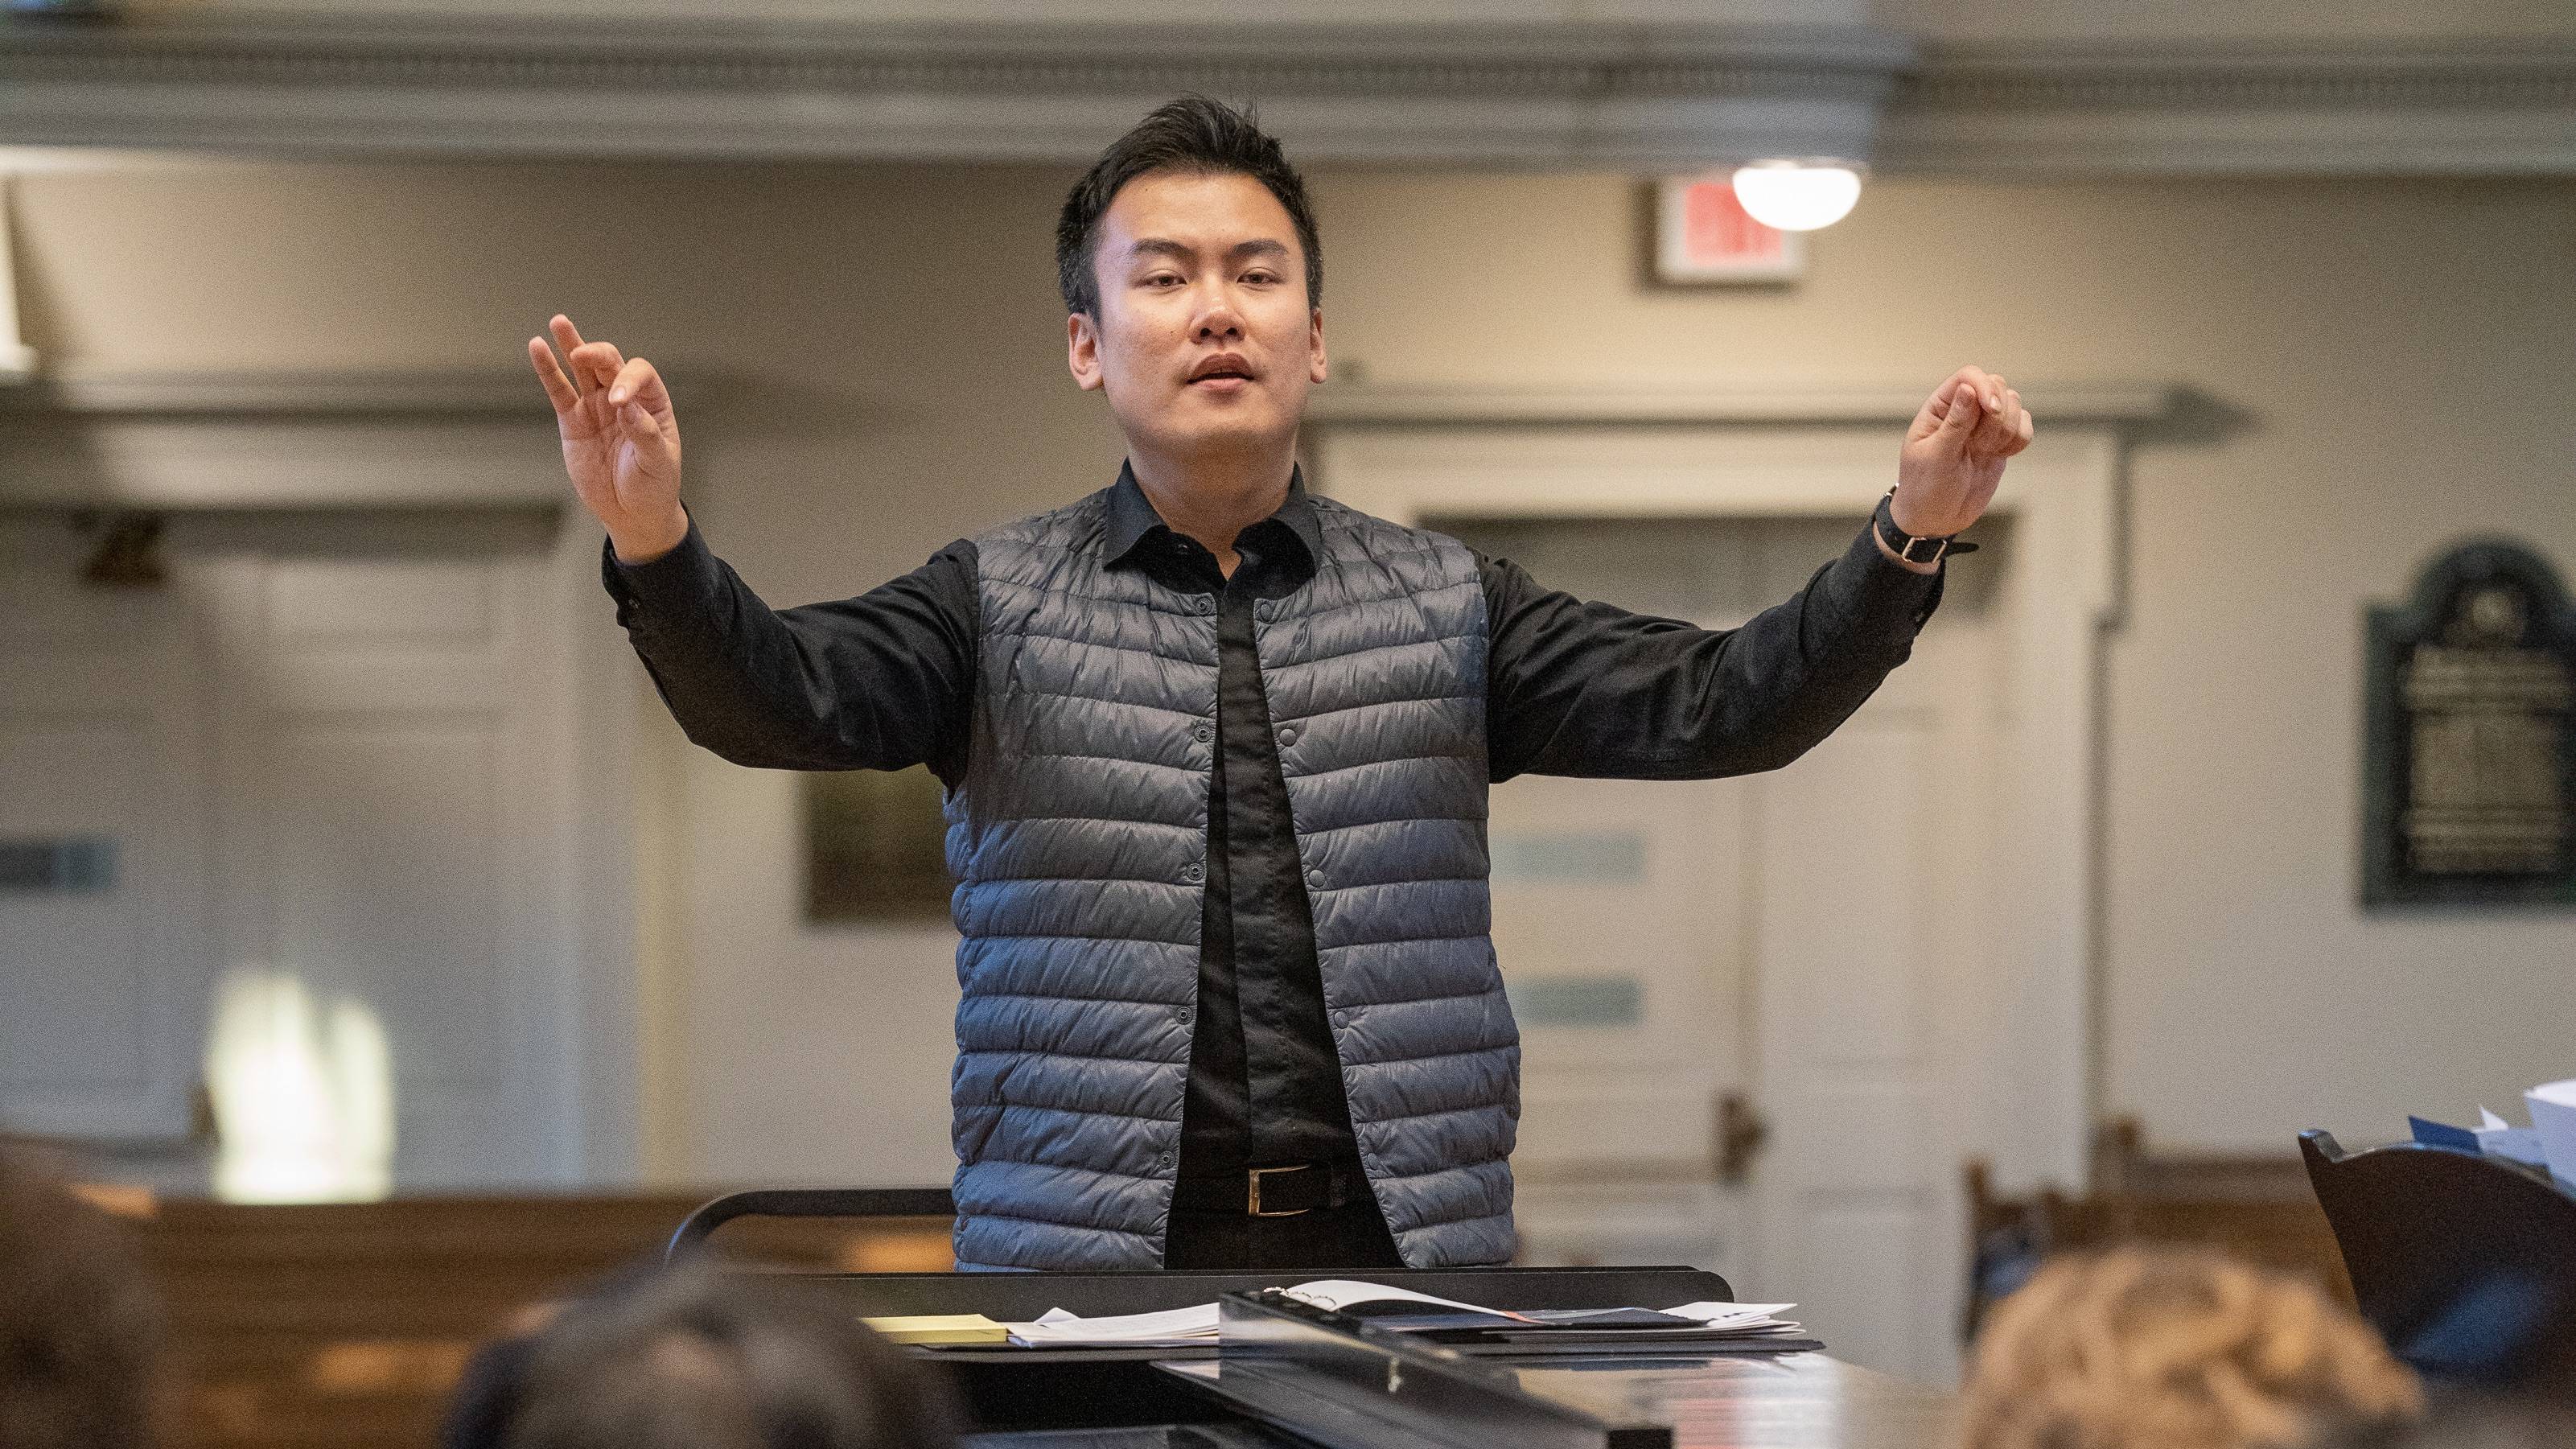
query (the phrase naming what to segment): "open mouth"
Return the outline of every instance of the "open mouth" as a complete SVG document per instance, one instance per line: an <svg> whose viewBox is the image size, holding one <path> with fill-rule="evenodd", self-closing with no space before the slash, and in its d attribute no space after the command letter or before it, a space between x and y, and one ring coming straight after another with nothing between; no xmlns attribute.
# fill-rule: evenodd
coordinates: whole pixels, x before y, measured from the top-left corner
<svg viewBox="0 0 2576 1449"><path fill-rule="evenodd" d="M1230 390L1252 381L1254 376L1245 360L1234 354L1218 354L1207 358L1194 368L1188 379L1188 386L1206 385L1219 390Z"/></svg>

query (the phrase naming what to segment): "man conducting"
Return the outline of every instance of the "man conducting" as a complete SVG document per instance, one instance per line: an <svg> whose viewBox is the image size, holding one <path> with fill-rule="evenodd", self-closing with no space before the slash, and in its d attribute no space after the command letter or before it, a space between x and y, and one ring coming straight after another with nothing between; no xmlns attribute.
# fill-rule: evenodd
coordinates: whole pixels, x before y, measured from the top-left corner
<svg viewBox="0 0 2576 1449"><path fill-rule="evenodd" d="M1544 590L1517 566L1307 493L1294 457L1307 393L1327 376L1320 245L1300 177L1248 116L1197 97L1163 106L1110 148L1067 197L1056 236L1072 376L1105 396L1128 447L1115 483L1066 507L952 544L919 569L855 598L774 612L709 551L681 504L681 440L656 370L556 318L528 352L554 406L573 487L608 531L607 585L637 651L690 739L744 766L831 770L929 765L945 784L961 988L952 1089L960 1266L1015 1269L1356 1268L1494 1263L1510 1257L1519 1048L1488 935L1487 788L1521 773L1679 780L1779 768L1825 737L1903 660L1936 599L1946 541L1978 517L2033 425L2002 377L1965 367L1934 391L1903 440L1891 493L1842 557L1741 629L1713 632Z"/></svg>

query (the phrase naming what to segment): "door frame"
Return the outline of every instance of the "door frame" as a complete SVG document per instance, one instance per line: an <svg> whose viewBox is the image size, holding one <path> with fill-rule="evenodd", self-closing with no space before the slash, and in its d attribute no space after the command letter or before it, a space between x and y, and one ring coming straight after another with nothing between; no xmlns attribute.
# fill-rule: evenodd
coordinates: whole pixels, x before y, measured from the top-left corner
<svg viewBox="0 0 2576 1449"><path fill-rule="evenodd" d="M2025 388L2043 430L2008 470L1992 510L2012 518L2015 564L1994 602L2013 664L1996 716L2007 769L1993 803L1996 848L1984 894L1997 935L1979 991L1994 1008L1972 1014L1984 1034L1958 1046L1959 1146L1989 1159L2003 1188L2085 1183L2102 1088L2101 951L2105 632L2119 622L2125 578L2125 454L2135 433L2173 414L2178 396L2165 386L2064 385ZM1859 520L1892 481L1892 455L1922 396L1904 388L1660 392L1336 387L1317 394L1303 442L1316 490L1379 517L1408 525L1427 515L1736 517L1834 513Z"/></svg>

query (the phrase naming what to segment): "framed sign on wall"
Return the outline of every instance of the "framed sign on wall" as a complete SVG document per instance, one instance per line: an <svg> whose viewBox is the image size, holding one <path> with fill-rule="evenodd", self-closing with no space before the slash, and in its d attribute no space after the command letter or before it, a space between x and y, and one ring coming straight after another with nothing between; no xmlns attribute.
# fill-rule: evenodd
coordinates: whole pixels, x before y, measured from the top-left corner
<svg viewBox="0 0 2576 1449"><path fill-rule="evenodd" d="M1780 231L1756 220L1744 210L1726 174L1666 177L1655 187L1653 275L1658 282L1683 285L1787 283L1803 276L1806 268L1806 241L1802 234Z"/></svg>
<svg viewBox="0 0 2576 1449"><path fill-rule="evenodd" d="M2554 570L2536 553L2514 542L2488 540L2463 544L2435 559L2420 573L2409 603L2368 611L2361 897L2365 906L2576 905L2576 615Z"/></svg>
<svg viewBox="0 0 2576 1449"><path fill-rule="evenodd" d="M945 866L941 782L925 767L917 766L898 771L813 772L803 777L807 921L818 923L931 923L947 920L954 883Z"/></svg>

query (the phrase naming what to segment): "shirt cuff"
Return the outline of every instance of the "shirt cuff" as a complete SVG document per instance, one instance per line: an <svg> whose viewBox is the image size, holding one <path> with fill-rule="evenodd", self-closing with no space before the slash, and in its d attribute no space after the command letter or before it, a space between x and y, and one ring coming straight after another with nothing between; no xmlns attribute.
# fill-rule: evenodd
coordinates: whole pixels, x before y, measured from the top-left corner
<svg viewBox="0 0 2576 1449"><path fill-rule="evenodd" d="M1938 607L1946 582L1947 557L1932 574L1919 573L1888 557L1880 548L1873 521L1865 523L1850 548L1832 571L1837 614L1862 635L1882 637L1906 646Z"/></svg>
<svg viewBox="0 0 2576 1449"><path fill-rule="evenodd" d="M698 610L713 593L716 580L714 559L693 517L682 541L668 552L648 561L631 565L617 558L612 541L602 539L602 583L617 605L618 623L630 629L648 625L654 620Z"/></svg>

